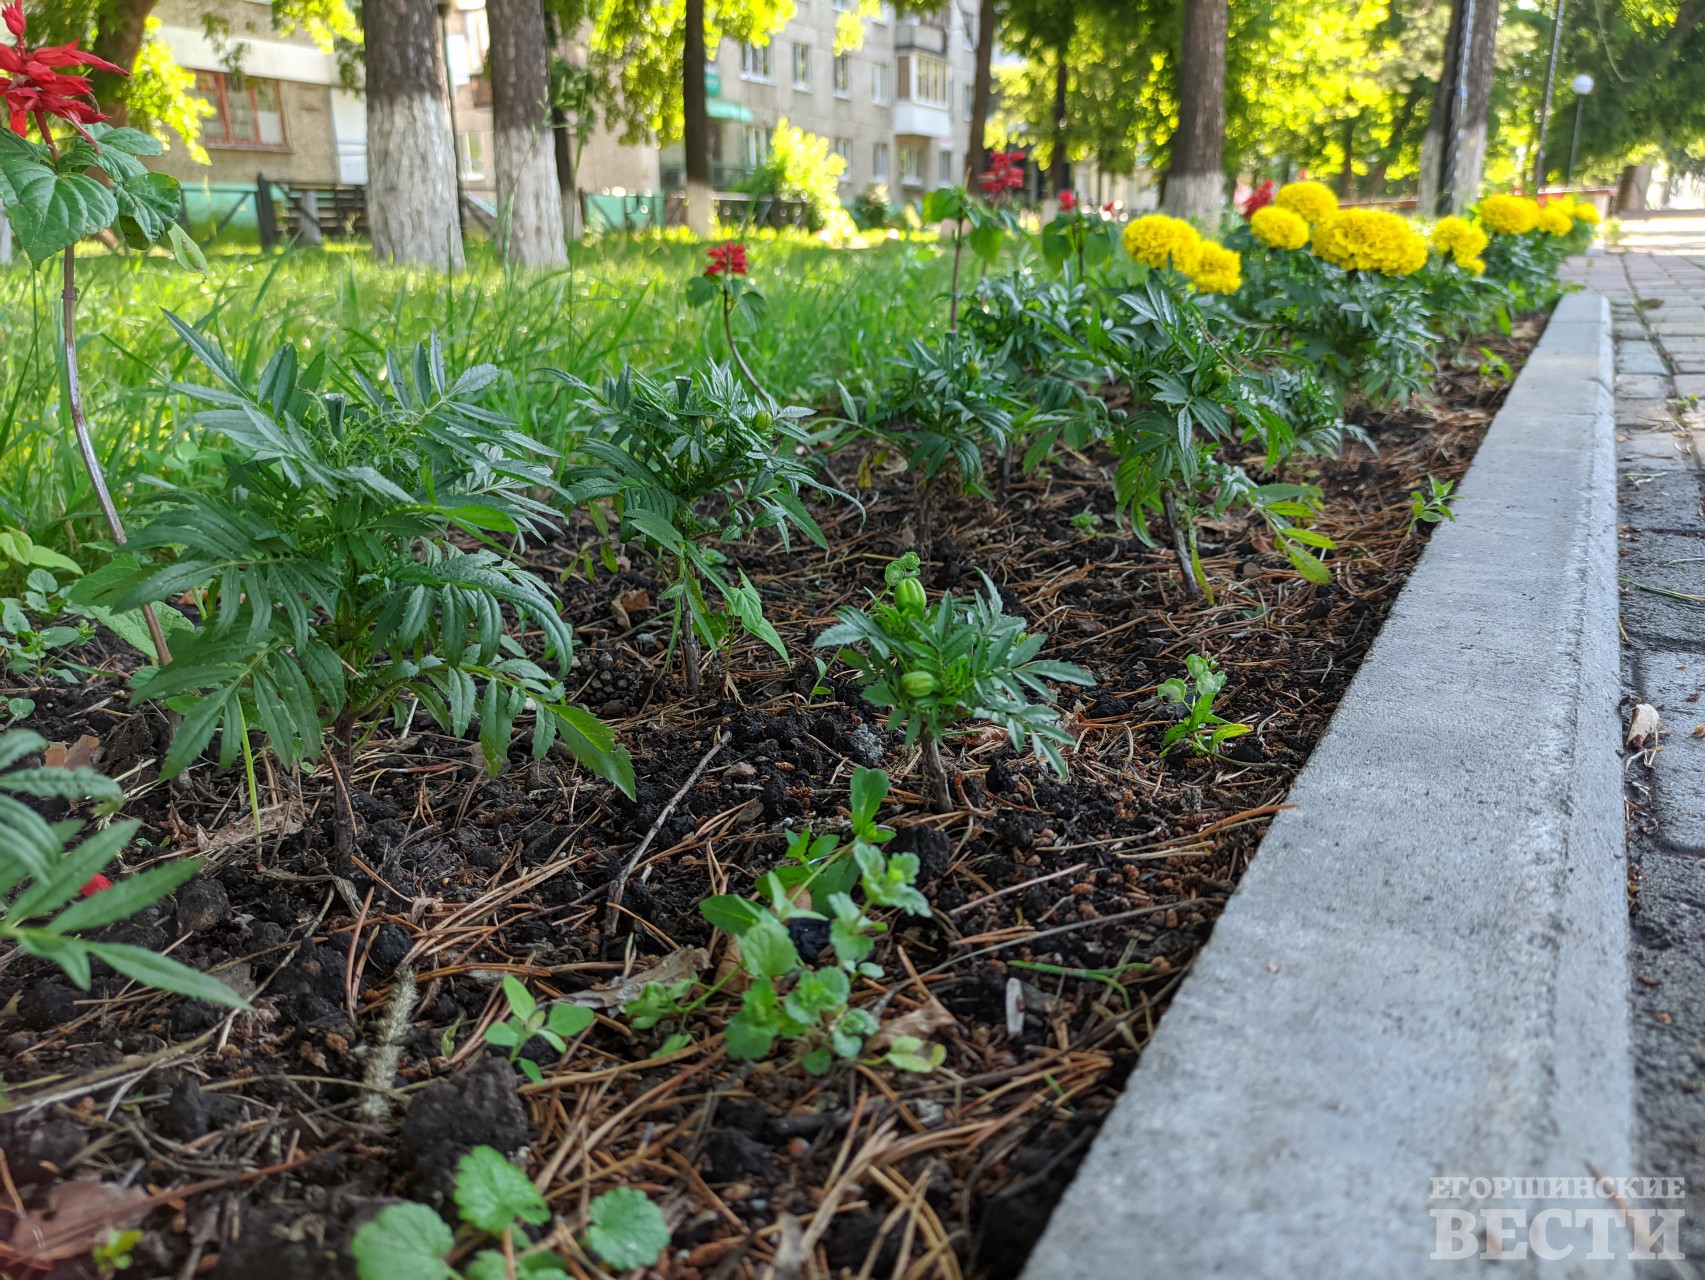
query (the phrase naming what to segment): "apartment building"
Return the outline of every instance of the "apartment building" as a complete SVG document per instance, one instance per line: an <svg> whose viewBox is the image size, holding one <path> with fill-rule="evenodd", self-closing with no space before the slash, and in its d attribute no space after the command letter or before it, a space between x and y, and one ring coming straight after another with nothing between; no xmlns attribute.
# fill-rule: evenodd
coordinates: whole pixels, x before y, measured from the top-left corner
<svg viewBox="0 0 1705 1280"><path fill-rule="evenodd" d="M885 184L896 201L915 199L936 186L964 179L976 44L976 4L950 0L928 17L895 18L886 6L876 19L864 21L862 46L835 53L836 27L858 0L799 0L793 21L763 44L723 41L707 65L713 184L720 190L730 190L764 160L774 129L781 120L827 139L847 164L841 179L842 197L849 201L874 184ZM663 150L659 175L665 189L684 186L683 156L678 145Z"/></svg>

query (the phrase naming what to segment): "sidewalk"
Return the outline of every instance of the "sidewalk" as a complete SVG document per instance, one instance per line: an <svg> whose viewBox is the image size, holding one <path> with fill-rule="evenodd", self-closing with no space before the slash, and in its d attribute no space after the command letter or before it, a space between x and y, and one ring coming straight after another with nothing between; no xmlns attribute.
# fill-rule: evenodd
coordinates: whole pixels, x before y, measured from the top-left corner
<svg viewBox="0 0 1705 1280"><path fill-rule="evenodd" d="M1626 222L1621 243L1610 253L1581 261L1573 277L1609 298L1613 309L1617 375L1615 384L1625 728L1637 703L1651 704L1663 718L1658 740L1626 764L1632 907L1631 990L1638 1122L1637 1173L1687 1178L1690 1191L1683 1226L1683 1249L1690 1261L1705 1258L1705 728L1705 473L1705 411L1688 397L1705 397L1705 218Z"/></svg>

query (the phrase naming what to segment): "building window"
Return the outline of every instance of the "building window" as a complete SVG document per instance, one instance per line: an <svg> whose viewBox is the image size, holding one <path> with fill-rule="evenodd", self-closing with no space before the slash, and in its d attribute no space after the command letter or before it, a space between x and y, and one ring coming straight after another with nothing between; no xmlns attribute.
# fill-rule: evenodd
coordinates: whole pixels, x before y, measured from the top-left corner
<svg viewBox="0 0 1705 1280"><path fill-rule="evenodd" d="M891 17L891 6L886 1L879 6L877 13L872 20L879 25L887 25Z"/></svg>
<svg viewBox="0 0 1705 1280"><path fill-rule="evenodd" d="M196 72L195 92L213 106L214 114L202 122L201 142L207 145L283 149L287 145L279 84L275 81L236 76L218 72Z"/></svg>
<svg viewBox="0 0 1705 1280"><path fill-rule="evenodd" d="M903 143L900 148L900 177L903 184L914 186L922 184L926 158L926 143Z"/></svg>
<svg viewBox="0 0 1705 1280"><path fill-rule="evenodd" d="M888 77L889 69L887 65L882 63L874 63L872 67L872 102L877 105L886 105L889 100L889 81Z"/></svg>
<svg viewBox="0 0 1705 1280"><path fill-rule="evenodd" d="M953 152L944 148L939 154L938 180L943 185L953 185L956 177L953 164Z"/></svg>
<svg viewBox="0 0 1705 1280"><path fill-rule="evenodd" d="M844 161L843 168L838 180L844 184L850 180L853 152L853 144L851 140L846 138L836 138L833 142L833 153Z"/></svg>
<svg viewBox="0 0 1705 1280"><path fill-rule="evenodd" d="M887 182L889 175L889 144L882 142L874 143L872 156L873 180L877 182Z"/></svg>
<svg viewBox="0 0 1705 1280"><path fill-rule="evenodd" d="M848 55L844 54L834 55L832 77L833 91L836 96L844 98L850 97L850 84Z"/></svg>
<svg viewBox="0 0 1705 1280"><path fill-rule="evenodd" d="M947 63L940 59L914 54L902 60L901 88L903 96L924 104L946 108L949 104L949 80Z"/></svg>
<svg viewBox="0 0 1705 1280"><path fill-rule="evenodd" d="M974 86L967 85L963 87L963 104L962 109L963 119L968 122L973 119L974 111Z"/></svg>
<svg viewBox="0 0 1705 1280"><path fill-rule="evenodd" d="M773 47L767 44L758 46L742 42L741 47L740 74L743 79L768 82L773 80Z"/></svg>
<svg viewBox="0 0 1705 1280"><path fill-rule="evenodd" d="M744 164L748 169L755 169L761 166L767 158L769 139L768 133L762 126L748 125L743 127L742 140L742 156Z"/></svg>
<svg viewBox="0 0 1705 1280"><path fill-rule="evenodd" d="M463 178L477 180L485 178L486 174L483 137L480 133L466 132L460 134L458 140L458 154Z"/></svg>
<svg viewBox="0 0 1705 1280"><path fill-rule="evenodd" d="M961 36L963 49L967 51L974 51L976 46L976 38L975 19L969 14L961 11Z"/></svg>
<svg viewBox="0 0 1705 1280"><path fill-rule="evenodd" d="M810 91L812 87L812 50L810 45L795 43L792 47L792 85L795 90Z"/></svg>
<svg viewBox="0 0 1705 1280"><path fill-rule="evenodd" d="M846 12L854 10L857 6L857 0L832 0L832 6L835 12Z"/></svg>

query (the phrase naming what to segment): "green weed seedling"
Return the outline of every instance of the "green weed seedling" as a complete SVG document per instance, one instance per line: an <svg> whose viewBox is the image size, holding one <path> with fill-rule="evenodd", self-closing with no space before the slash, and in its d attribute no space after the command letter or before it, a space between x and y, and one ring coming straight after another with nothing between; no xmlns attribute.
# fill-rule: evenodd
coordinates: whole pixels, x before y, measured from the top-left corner
<svg viewBox="0 0 1705 1280"><path fill-rule="evenodd" d="M757 881L762 902L723 894L706 899L699 907L706 920L739 940L741 964L752 980L726 1034L728 1057L739 1062L766 1057L780 1040L803 1048L802 1066L813 1075L825 1074L837 1060L856 1060L879 1023L867 1011L849 1006L854 977L881 977L882 969L870 962L876 935L887 927L867 913L871 907L889 907L917 916L929 915L929 903L915 887L920 862L913 853L886 854L881 848L895 833L875 820L890 787L887 773L862 767L853 774L850 793L851 839L801 830L791 837L785 863ZM811 968L803 963L787 924L798 919L827 920L834 963ZM901 1070L933 1070L946 1050L907 1038L892 1045L882 1061ZM645 1006L647 1017L662 1004L655 996Z"/></svg>
<svg viewBox="0 0 1705 1280"><path fill-rule="evenodd" d="M548 1245L528 1245L523 1226L542 1227L552 1219L549 1204L525 1173L490 1146L479 1146L459 1161L453 1195L461 1220L499 1245L476 1253L463 1271L456 1271L447 1260L456 1240L450 1226L426 1205L407 1203L388 1206L355 1234L350 1245L359 1280L568 1280L559 1258ZM623 1271L654 1264L669 1244L670 1232L660 1210L641 1191L621 1187L593 1199L585 1244L613 1268Z"/></svg>
<svg viewBox="0 0 1705 1280"><path fill-rule="evenodd" d="M1156 691L1162 699L1185 708L1185 718L1168 729L1163 737L1162 755L1182 741L1196 755L1215 755L1226 741L1253 732L1252 726L1227 721L1213 712L1213 703L1225 685L1226 677L1212 657L1199 654L1186 656L1188 679L1171 678L1161 683Z"/></svg>
<svg viewBox="0 0 1705 1280"><path fill-rule="evenodd" d="M566 1051L568 1040L582 1033L593 1023L595 1016L591 1009L558 1001L543 1011L523 984L511 975L505 974L501 986L511 1016L489 1026L483 1035L487 1043L508 1050L510 1064L516 1066L534 1083L542 1083L543 1075L537 1063L521 1053L523 1047L535 1037L543 1040L560 1054Z"/></svg>
<svg viewBox="0 0 1705 1280"><path fill-rule="evenodd" d="M1451 503L1455 482L1441 480L1430 475L1427 477L1430 493L1424 494L1419 490L1412 491L1410 495L1411 516L1406 532L1412 533L1419 523L1436 524L1446 519L1454 522L1455 518Z"/></svg>
<svg viewBox="0 0 1705 1280"><path fill-rule="evenodd" d="M98 960L143 985L232 1008L246 1009L248 1004L223 983L148 948L85 937L84 933L129 917L177 888L200 870L201 858L176 859L112 882L101 873L131 840L140 824L132 819L110 824L72 848L66 843L83 825L75 818L51 824L16 797L94 801L115 805L123 794L117 784L89 767L20 766L19 761L47 746L42 736L22 729L0 733L0 943L12 943L25 953L52 961L83 991L91 987L91 961Z"/></svg>
<svg viewBox="0 0 1705 1280"><path fill-rule="evenodd" d="M991 723L1006 731L1016 751L1031 748L1062 778L1068 773L1060 748L1075 741L1059 723L1059 711L1046 681L1093 686L1093 675L1075 664L1037 659L1045 638L1025 632L1022 619L1006 614L994 583L983 576L984 592L962 600L946 593L932 608L918 576L919 558L910 553L886 566L884 588L866 609L842 607L837 622L818 637L817 646L843 646L837 655L862 676L864 698L890 710L889 727L904 727L907 747L921 743L930 799L939 812L951 808L947 776L938 745L958 725L971 719Z"/></svg>

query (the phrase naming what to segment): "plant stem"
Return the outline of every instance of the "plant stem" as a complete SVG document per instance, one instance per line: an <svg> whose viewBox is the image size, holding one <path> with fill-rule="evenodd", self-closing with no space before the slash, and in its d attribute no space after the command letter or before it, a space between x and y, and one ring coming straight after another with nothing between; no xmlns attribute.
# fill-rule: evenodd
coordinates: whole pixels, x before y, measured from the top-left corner
<svg viewBox="0 0 1705 1280"><path fill-rule="evenodd" d="M760 384L746 362L733 334L731 321L732 303L732 296L726 285L722 292L722 315L725 337L733 358L742 375L756 393L768 401L773 410L776 404L774 397Z"/></svg>
<svg viewBox="0 0 1705 1280"><path fill-rule="evenodd" d="M693 602L689 597L692 587L686 562L683 557L678 564L678 572L683 588L680 604L684 614L684 633L682 639L683 668L689 695L696 697L701 693L700 652L693 622Z"/></svg>
<svg viewBox="0 0 1705 1280"><path fill-rule="evenodd" d="M1175 552L1187 590L1193 596L1199 597L1203 595L1202 583L1197 575L1199 564L1185 524L1179 517L1175 500L1171 489L1167 488L1163 493L1164 510L1172 533Z"/></svg>
<svg viewBox="0 0 1705 1280"><path fill-rule="evenodd" d="M938 813L951 812L953 808L945 763L941 755L939 745L933 734L926 732L922 738L922 762L929 799L933 810Z"/></svg>
<svg viewBox="0 0 1705 1280"><path fill-rule="evenodd" d="M67 245L63 254L62 320L68 403L79 449L114 544L121 547L128 541L104 478L103 468L94 447L83 408L75 320L77 293L75 278L75 245ZM144 604L142 611L154 645L159 666L171 663L171 656L164 634L152 605Z"/></svg>
<svg viewBox="0 0 1705 1280"><path fill-rule="evenodd" d="M353 722L346 711L333 728L334 751L331 763L336 792L334 819L336 874L348 877L354 865L354 829L355 819L348 780L353 768Z"/></svg>
<svg viewBox="0 0 1705 1280"><path fill-rule="evenodd" d="M957 332L957 327L959 297L958 293L961 255L964 237L964 218L957 218L955 226L955 244L953 261L952 280L950 292L950 319L949 332Z"/></svg>

